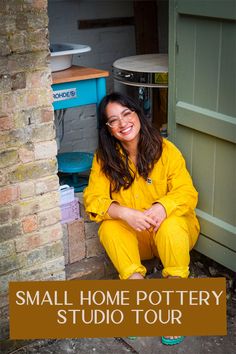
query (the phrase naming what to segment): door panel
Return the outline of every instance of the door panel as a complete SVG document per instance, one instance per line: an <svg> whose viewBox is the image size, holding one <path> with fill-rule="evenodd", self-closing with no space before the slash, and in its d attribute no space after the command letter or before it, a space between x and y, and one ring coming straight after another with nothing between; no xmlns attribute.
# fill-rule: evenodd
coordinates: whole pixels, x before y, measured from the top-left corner
<svg viewBox="0 0 236 354"><path fill-rule="evenodd" d="M201 226L201 234L197 243L196 249L219 262L236 271L236 128L236 4L234 0L220 1L177 0L169 2L169 24L169 107L168 126L170 137L179 147L186 159L187 165L199 194L197 212Z"/></svg>
<svg viewBox="0 0 236 354"><path fill-rule="evenodd" d="M177 59L178 57L178 62L176 64L178 70L179 80L181 80L183 84L178 85L178 96L181 101L184 97L185 102L193 103L194 99L194 93L195 73L194 69L195 61L195 50L196 50L195 46L196 40L195 42L196 29L193 25L191 20L187 17L182 17L182 26L179 27L178 38L181 43L182 47L180 51L177 47L178 54Z"/></svg>
<svg viewBox="0 0 236 354"><path fill-rule="evenodd" d="M216 186L214 194L214 206L213 213L216 217L221 219L226 222L235 225L236 213L236 205L231 205L228 201L235 199L236 193L236 170L235 166L236 148L235 144L225 144L223 140L218 140L216 146L215 157L216 155L215 168L215 186ZM227 173L227 171L232 171L232 173Z"/></svg>
<svg viewBox="0 0 236 354"><path fill-rule="evenodd" d="M236 2L233 0L179 0L176 2L176 6L178 13L206 17L212 18L210 17L217 18L229 19L236 20Z"/></svg>
<svg viewBox="0 0 236 354"><path fill-rule="evenodd" d="M219 91L219 104L218 111L230 116L235 116L236 108L236 58L235 60L236 52L236 26L234 22L224 22L222 26L222 42L220 74Z"/></svg>
<svg viewBox="0 0 236 354"><path fill-rule="evenodd" d="M180 124L180 125L189 127L201 132L206 133L230 142L236 142L235 118L230 116L207 109L181 101L178 101L176 105L176 123Z"/></svg>
<svg viewBox="0 0 236 354"><path fill-rule="evenodd" d="M212 110L216 110L217 95L218 83L218 79L219 53L219 49L220 43L219 39L220 35L220 23L217 21L208 21L201 19L197 19L194 21L196 28L196 42L195 61L195 65L194 102L195 105Z"/></svg>
<svg viewBox="0 0 236 354"><path fill-rule="evenodd" d="M193 155L193 162L192 173L194 177L194 182L197 187L199 193L199 197L198 208L206 213L212 214L213 206L213 200L212 198L214 190L214 170L215 160L214 156L215 144L214 138L210 136L207 136L198 132L194 132Z"/></svg>

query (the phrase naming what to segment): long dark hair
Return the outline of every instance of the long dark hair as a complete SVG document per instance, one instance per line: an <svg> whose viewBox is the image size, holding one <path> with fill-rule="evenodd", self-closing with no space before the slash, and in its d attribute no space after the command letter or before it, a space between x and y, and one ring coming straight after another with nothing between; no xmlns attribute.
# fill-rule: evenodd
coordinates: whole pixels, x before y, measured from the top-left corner
<svg viewBox="0 0 236 354"><path fill-rule="evenodd" d="M140 131L140 136L138 145L137 168L138 173L146 180L147 179L155 164L159 159L162 153L162 139L157 129L151 125L136 102L129 97L117 92L114 92L104 97L101 102L98 109L98 121L99 137L97 153L97 159L101 162L102 170L107 177L111 181L112 191L118 192L122 187L125 189L129 188L134 181L135 173L130 167L128 159L128 153L117 139L110 134L108 126L106 125L107 119L106 112L106 108L109 103L115 102L136 112L139 118L141 126Z"/></svg>

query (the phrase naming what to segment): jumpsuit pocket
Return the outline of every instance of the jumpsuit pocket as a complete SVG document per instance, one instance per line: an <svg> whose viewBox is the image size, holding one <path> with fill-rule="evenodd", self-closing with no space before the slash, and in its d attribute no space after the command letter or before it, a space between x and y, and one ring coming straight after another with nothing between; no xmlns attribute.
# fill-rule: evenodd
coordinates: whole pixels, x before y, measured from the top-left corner
<svg viewBox="0 0 236 354"><path fill-rule="evenodd" d="M153 200L155 201L155 200L159 199L167 194L167 181L163 180L151 180L153 181L149 184L147 184L147 188L149 191L151 195Z"/></svg>

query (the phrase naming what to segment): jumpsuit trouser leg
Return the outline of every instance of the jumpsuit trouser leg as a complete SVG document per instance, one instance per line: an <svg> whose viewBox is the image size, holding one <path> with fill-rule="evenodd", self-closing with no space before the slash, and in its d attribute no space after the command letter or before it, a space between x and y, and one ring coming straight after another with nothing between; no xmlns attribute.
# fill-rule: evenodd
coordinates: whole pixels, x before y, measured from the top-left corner
<svg viewBox="0 0 236 354"><path fill-rule="evenodd" d="M139 249L138 245L137 232L124 222L119 220L104 220L101 225L98 232L101 242L113 264L117 270L121 279L128 279L131 275L135 273L139 273L145 276L146 272L146 268L141 264L140 257Z"/></svg>
<svg viewBox="0 0 236 354"><path fill-rule="evenodd" d="M189 277L189 270L190 256L189 252L193 247L197 240L199 233L199 227L195 224L194 219L190 219L189 217L170 215L167 219L165 219L154 236L154 241L160 258L162 262L164 268L162 272L163 277L174 276L185 278Z"/></svg>
<svg viewBox="0 0 236 354"><path fill-rule="evenodd" d="M100 240L113 264L117 270L121 279L128 279L134 273L139 273L145 276L146 272L146 268L141 264L141 260L146 259L150 259L155 256L159 256L163 264L164 268L162 273L164 277L171 276L177 276L187 278L189 274L189 264L190 260L189 251L194 245L197 239L199 230L194 225L194 220L189 218L172 215L165 219L156 233L147 231L137 232L124 222L119 220L107 220L103 221L99 229L99 234Z"/></svg>

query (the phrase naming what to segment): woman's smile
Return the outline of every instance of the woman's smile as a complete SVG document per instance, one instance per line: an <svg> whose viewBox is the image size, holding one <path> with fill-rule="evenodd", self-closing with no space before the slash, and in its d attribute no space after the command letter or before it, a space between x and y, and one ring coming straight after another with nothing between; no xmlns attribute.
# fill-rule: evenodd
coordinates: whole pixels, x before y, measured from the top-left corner
<svg viewBox="0 0 236 354"><path fill-rule="evenodd" d="M131 133L133 128L133 125L126 127L120 130L121 135L122 134L127 135Z"/></svg>
<svg viewBox="0 0 236 354"><path fill-rule="evenodd" d="M135 142L137 143L139 139L140 130L141 126L139 118L136 112L133 112L132 116L130 117L129 121L126 121L125 118L121 118L118 125L114 127L109 127L109 130L111 134L112 135L118 140L122 143L122 142L127 143ZM123 106L120 104L116 102L109 102L106 108L106 114L108 118L108 122L114 120L114 117L118 117L122 116L122 114L128 110L128 108Z"/></svg>

